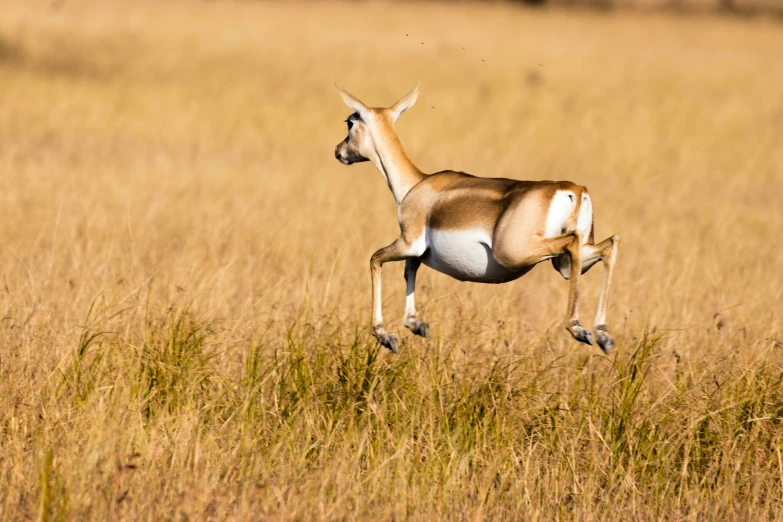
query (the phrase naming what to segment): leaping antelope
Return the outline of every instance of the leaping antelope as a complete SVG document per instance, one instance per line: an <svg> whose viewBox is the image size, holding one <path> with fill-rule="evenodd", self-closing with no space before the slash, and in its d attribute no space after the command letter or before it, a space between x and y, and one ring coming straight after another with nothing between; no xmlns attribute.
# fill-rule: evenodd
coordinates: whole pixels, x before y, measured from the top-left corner
<svg viewBox="0 0 783 522"><path fill-rule="evenodd" d="M406 300L404 323L414 334L427 337L429 325L417 319L414 296L416 275L421 263L461 281L496 283L512 281L524 275L540 262L551 259L554 267L570 284L565 327L576 340L593 345L591 332L582 327L577 310L580 276L600 260L604 263L603 281L594 326L596 341L607 355L615 344L606 327L606 308L620 238L616 235L594 245L593 206L586 187L567 181L522 181L500 178L483 178L449 170L427 175L420 171L406 155L394 129L394 124L401 114L415 104L419 94L418 86L389 108L370 108L334 83L345 104L354 111L347 119L348 136L335 147L335 157L345 165L371 160L384 177L398 206L398 218L401 234L394 242L374 253L370 261L373 305L373 334L380 344L398 353L398 339L386 331L383 324L381 289L382 265L387 262L405 260Z"/></svg>

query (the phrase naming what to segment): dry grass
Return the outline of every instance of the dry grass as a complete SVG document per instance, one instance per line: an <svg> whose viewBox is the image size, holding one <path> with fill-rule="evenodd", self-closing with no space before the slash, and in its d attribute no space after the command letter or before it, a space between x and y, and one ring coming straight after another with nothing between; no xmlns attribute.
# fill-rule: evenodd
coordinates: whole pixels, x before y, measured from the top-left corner
<svg viewBox="0 0 783 522"><path fill-rule="evenodd" d="M2 306L0 337L0 509L4 520L211 519L332 520L779 519L783 503L783 357L781 248L783 176L783 31L775 23L518 10L510 6L386 4L126 3L4 3L0 9L0 215ZM619 346L611 357L574 342L561 326L568 285L546 264L515 283L497 286L462 284L424 268L418 294L420 315L433 326L428 341L402 334L402 354L395 356L377 347L369 334L369 255L398 234L393 200L380 176L367 164L346 168L333 160L333 146L344 137L346 110L331 87L331 77L370 103L387 104L422 79L423 97L398 123L402 141L423 170L455 168L487 176L572 180L589 186L595 202L597 237L623 237L609 318ZM390 330L400 332L404 293L401 265L386 266L385 308ZM592 319L600 276L600 266L584 277L583 317Z"/></svg>

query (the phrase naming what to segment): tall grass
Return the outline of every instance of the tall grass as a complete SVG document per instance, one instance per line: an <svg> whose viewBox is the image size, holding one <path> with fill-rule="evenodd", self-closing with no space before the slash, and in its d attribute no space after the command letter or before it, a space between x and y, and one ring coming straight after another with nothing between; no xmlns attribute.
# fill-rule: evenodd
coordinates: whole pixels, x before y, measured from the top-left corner
<svg viewBox="0 0 783 522"><path fill-rule="evenodd" d="M29 514L51 519L93 517L246 517L252 514L291 519L372 517L413 518L434 517L495 519L628 516L640 518L687 518L696 513L709 518L776 518L781 496L780 434L783 397L780 366L765 361L731 368L712 363L698 371L677 371L675 381L662 383L652 376L661 357L659 336L623 345L612 360L601 356L575 367L559 357L545 364L534 358L505 355L469 368L469 376L452 371L458 364L453 353L437 355L407 351L398 357L389 357L365 335L331 324L329 318L302 328L295 324L281 344L250 340L233 352L240 360L235 372L226 373L214 332L183 310L152 319L140 313L131 328L140 337L110 335L84 349L95 336L82 336L67 371L37 392L49 410L46 418L25 418L26 437L10 429L8 413L3 423L13 442L28 438L37 476L21 472L6 493L30 495ZM22 505L14 505L5 513L16 518ZM24 464L10 459L10 471ZM89 473L73 473L74 465Z"/></svg>
<svg viewBox="0 0 783 522"><path fill-rule="evenodd" d="M296 520L606 520L776 520L783 506L783 418L781 290L778 194L783 193L781 33L775 24L759 21L518 10L510 5L368 4L142 2L124 5L71 0L63 4L13 3L0 6L0 420L0 515L7 520L243 519ZM462 284L423 268L417 290L419 315L432 325L430 339L412 338L401 328L404 288L401 265L384 267L384 308L389 329L401 335L399 356L378 347L369 331L369 255L398 234L393 200L378 173L365 166L344 167L333 160L332 147L344 137L346 109L331 88L331 77L371 104L389 103L422 79L422 98L397 124L411 157L426 171L457 168L485 176L572 180L588 186L596 204L596 237L623 236L608 320L618 345L611 357L573 342L561 326L567 285L548 265L507 286ZM580 309L588 325L595 309L600 274L586 274Z"/></svg>

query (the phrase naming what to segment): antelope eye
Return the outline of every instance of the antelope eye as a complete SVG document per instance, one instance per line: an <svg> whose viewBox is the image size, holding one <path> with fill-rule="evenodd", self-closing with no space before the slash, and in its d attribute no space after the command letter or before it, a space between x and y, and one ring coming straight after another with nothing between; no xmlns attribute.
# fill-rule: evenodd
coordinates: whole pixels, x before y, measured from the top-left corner
<svg viewBox="0 0 783 522"><path fill-rule="evenodd" d="M348 130L350 131L353 125L353 121L351 120L347 120L347 122Z"/></svg>

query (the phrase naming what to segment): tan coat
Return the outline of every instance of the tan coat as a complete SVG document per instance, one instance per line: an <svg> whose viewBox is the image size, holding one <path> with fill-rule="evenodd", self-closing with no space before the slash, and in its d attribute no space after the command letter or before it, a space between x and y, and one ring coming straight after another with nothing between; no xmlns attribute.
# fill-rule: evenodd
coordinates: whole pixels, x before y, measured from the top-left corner
<svg viewBox="0 0 783 522"><path fill-rule="evenodd" d="M421 172L408 158L394 130L394 123L400 114L412 106L418 97L418 87L389 108L369 108L356 98L337 87L345 103L356 112L348 118L349 135L335 148L335 157L344 164L371 160L384 177L397 203L401 235L392 244L377 251L370 260L373 288L373 334L383 345L396 352L398 348L397 339L384 330L381 306L381 267L385 262L406 260L407 297L404 324L415 333L426 338L429 325L416 319L414 295L416 273L421 263L462 281L501 283L519 278L541 261L551 259L554 267L570 282L566 327L576 340L593 345L593 335L581 325L577 310L580 275L600 260L604 262L605 272L594 327L596 340L606 354L614 344L606 325L606 307L619 240L616 235L594 245L593 204L586 187L567 181L523 181L500 178L480 178L462 172L444 171L428 175Z"/></svg>

